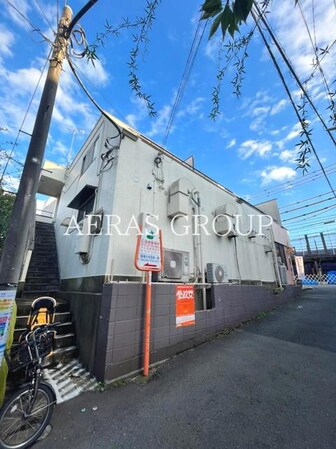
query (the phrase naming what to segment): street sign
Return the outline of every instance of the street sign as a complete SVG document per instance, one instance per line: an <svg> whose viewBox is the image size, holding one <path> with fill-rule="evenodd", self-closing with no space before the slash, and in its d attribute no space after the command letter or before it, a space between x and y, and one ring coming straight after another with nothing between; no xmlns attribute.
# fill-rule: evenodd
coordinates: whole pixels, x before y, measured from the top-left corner
<svg viewBox="0 0 336 449"><path fill-rule="evenodd" d="M190 285L177 285L175 290L176 302L176 327L178 328L193 325L195 325L195 303L194 286Z"/></svg>
<svg viewBox="0 0 336 449"><path fill-rule="evenodd" d="M155 228L147 225L143 228L141 235L138 236L135 258L135 265L138 270L143 271L153 271L158 272L162 270L162 244L161 231L157 232L159 231Z"/></svg>

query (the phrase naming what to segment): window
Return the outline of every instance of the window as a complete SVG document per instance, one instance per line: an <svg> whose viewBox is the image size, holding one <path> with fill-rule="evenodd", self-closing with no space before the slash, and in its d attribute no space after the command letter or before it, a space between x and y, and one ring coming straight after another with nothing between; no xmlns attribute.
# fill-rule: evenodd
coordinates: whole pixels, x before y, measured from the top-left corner
<svg viewBox="0 0 336 449"><path fill-rule="evenodd" d="M96 187L90 185L86 185L73 199L68 205L68 207L74 209L78 210L77 219L77 223L83 220L85 216L93 212L94 207Z"/></svg>
<svg viewBox="0 0 336 449"><path fill-rule="evenodd" d="M99 135L90 146L83 158L82 163L81 176L86 171L91 164L94 159L96 151L97 143L98 145Z"/></svg>
<svg viewBox="0 0 336 449"><path fill-rule="evenodd" d="M78 223L84 219L86 215L90 214L93 210L94 204L95 195L93 193L86 201L86 202L81 205L78 210L77 221Z"/></svg>

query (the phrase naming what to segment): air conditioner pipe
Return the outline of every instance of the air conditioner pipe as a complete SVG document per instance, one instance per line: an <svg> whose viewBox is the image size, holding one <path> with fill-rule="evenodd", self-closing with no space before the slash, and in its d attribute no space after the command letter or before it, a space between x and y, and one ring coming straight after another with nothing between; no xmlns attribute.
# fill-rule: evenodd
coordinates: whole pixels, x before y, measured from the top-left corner
<svg viewBox="0 0 336 449"><path fill-rule="evenodd" d="M283 288L281 280L280 272L277 260L275 244L274 236L272 228L270 226L269 231L269 235L271 243L272 249L273 260L275 271L277 281L280 289L282 289Z"/></svg>
<svg viewBox="0 0 336 449"><path fill-rule="evenodd" d="M199 261L201 274L202 284L205 284L205 273L204 271L203 260L202 243L201 232L199 232L198 239L198 243ZM198 190L194 189L191 193L191 197L194 202L197 206L197 212L198 220L201 215L201 201L200 194ZM203 309L205 310L207 309L206 304L206 290L203 286L202 291L203 305Z"/></svg>

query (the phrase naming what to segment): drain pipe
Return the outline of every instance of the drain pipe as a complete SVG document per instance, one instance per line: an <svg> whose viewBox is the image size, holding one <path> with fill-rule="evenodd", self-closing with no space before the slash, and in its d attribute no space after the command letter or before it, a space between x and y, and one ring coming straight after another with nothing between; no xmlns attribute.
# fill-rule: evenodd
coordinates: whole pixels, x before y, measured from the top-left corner
<svg viewBox="0 0 336 449"><path fill-rule="evenodd" d="M273 260L274 264L275 272L279 287L282 291L283 286L282 285L279 267L277 260L277 259L274 236L272 228L270 226L269 231L269 235L272 247Z"/></svg>
<svg viewBox="0 0 336 449"><path fill-rule="evenodd" d="M205 275L203 263L203 258L202 243L201 232L199 232L198 239L198 244L199 260L201 275L202 284L204 285L205 283ZM197 212L198 218L201 214L201 203L200 194L198 190L194 189L191 193L191 197L194 202L197 206ZM203 309L206 310L206 290L203 286L202 291L203 305Z"/></svg>

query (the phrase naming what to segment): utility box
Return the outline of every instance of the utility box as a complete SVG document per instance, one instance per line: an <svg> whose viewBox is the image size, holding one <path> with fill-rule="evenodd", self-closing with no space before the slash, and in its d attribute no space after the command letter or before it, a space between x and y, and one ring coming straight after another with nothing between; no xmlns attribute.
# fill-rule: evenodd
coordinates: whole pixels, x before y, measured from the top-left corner
<svg viewBox="0 0 336 449"><path fill-rule="evenodd" d="M185 215L185 216L189 215L190 207L189 191L188 190L187 181L183 179L179 179L171 185L169 189L168 212L168 217L172 218L178 215Z"/></svg>
<svg viewBox="0 0 336 449"><path fill-rule="evenodd" d="M214 225L215 230L218 235L225 236L229 238L237 237L237 233L235 230L234 225L230 216L225 216L221 215L217 217L215 222Z"/></svg>

